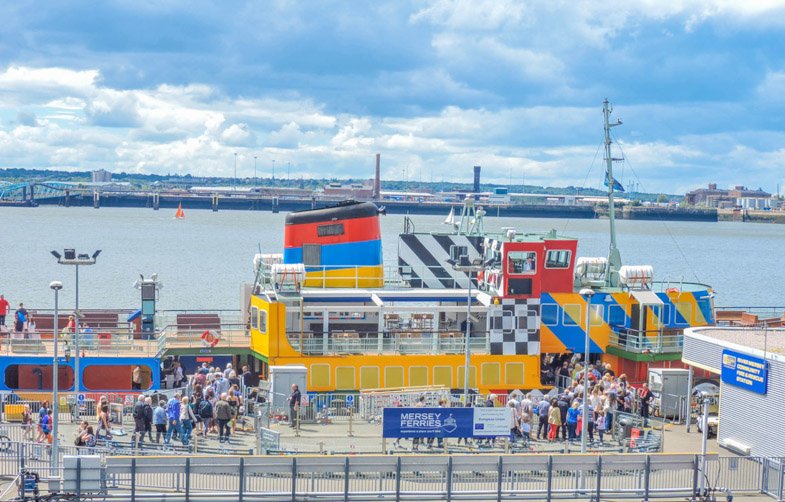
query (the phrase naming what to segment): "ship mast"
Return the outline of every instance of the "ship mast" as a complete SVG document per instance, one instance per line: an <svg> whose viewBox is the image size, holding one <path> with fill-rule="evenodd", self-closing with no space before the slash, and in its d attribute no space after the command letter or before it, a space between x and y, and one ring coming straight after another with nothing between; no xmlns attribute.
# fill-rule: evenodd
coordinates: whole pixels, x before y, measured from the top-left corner
<svg viewBox="0 0 785 502"><path fill-rule="evenodd" d="M613 164L613 159L611 153L611 145L610 128L623 124L618 118L614 123L610 123L610 116L612 109L607 98L603 102L605 155L606 165L606 183L608 187L609 218L610 222L610 245L608 261L608 270L606 274L606 282L608 286L615 287L619 285L619 270L622 265L620 253L617 247L616 240L615 210L614 203L614 191Z"/></svg>

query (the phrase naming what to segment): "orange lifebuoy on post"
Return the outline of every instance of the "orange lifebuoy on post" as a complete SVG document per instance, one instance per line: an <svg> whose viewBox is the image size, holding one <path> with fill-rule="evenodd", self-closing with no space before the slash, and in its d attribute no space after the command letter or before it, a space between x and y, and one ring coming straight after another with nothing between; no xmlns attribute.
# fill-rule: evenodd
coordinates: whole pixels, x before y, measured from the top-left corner
<svg viewBox="0 0 785 502"><path fill-rule="evenodd" d="M667 288L665 292L670 295L673 294L679 294L679 289L674 287L670 287L672 288Z"/></svg>

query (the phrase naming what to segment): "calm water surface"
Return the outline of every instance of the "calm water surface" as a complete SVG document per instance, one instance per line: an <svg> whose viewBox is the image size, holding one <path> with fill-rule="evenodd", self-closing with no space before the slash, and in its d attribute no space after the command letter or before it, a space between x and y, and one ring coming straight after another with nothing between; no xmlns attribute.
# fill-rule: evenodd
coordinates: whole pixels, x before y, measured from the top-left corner
<svg viewBox="0 0 785 502"><path fill-rule="evenodd" d="M67 208L47 206L35 208L0 208L0 292L15 305L21 301L34 308L52 308L53 296L47 285L53 280L62 280L61 304L68 307L74 302L74 267L59 266L49 252L73 246L79 253L103 249L96 266L80 267L80 306L87 308L136 308L139 304L139 292L131 286L140 274L158 273L164 284L158 307L166 309L239 309L241 283L253 281L252 256L257 252L282 252L284 215L265 212L191 210L181 222L173 218L174 211L126 208ZM783 282L785 275L781 257L785 248L785 227L778 225L730 223L654 222L618 221L618 238L624 264L653 264L657 280L705 282L717 289L716 305L762 306L785 305ZM485 217L486 231L515 226L519 232L543 232L552 229L579 239L578 256L606 256L608 247L608 221ZM397 235L403 228L403 215L389 215L381 218L385 263L393 263L396 258ZM444 231L448 228L441 224L443 217L417 215L412 218L418 231Z"/></svg>

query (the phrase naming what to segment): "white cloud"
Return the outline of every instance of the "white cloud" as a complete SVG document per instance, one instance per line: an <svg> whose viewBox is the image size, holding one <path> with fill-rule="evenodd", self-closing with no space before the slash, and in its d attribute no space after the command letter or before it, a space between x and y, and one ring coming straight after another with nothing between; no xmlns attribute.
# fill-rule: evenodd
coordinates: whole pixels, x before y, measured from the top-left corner
<svg viewBox="0 0 785 502"><path fill-rule="evenodd" d="M221 139L226 145L235 146L254 146L256 138L254 133L250 131L247 124L242 123L240 124L233 124L226 128L220 135Z"/></svg>
<svg viewBox="0 0 785 502"><path fill-rule="evenodd" d="M32 68L20 66L10 66L0 74L0 94L14 96L34 96L38 97L49 96L64 98L85 96L93 90L99 77L99 70L89 70L79 71L63 68Z"/></svg>

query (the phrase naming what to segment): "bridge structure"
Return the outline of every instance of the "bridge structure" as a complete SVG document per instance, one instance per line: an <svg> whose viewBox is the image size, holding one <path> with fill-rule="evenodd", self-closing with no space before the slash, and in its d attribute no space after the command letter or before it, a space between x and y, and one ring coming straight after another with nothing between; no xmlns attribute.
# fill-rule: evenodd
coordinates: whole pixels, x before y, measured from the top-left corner
<svg viewBox="0 0 785 502"><path fill-rule="evenodd" d="M41 182L0 183L0 205L9 205L36 206L39 200L61 199L61 204L68 206L72 197L82 197L86 195L91 195L96 191L94 187L88 187L77 183L54 181Z"/></svg>

